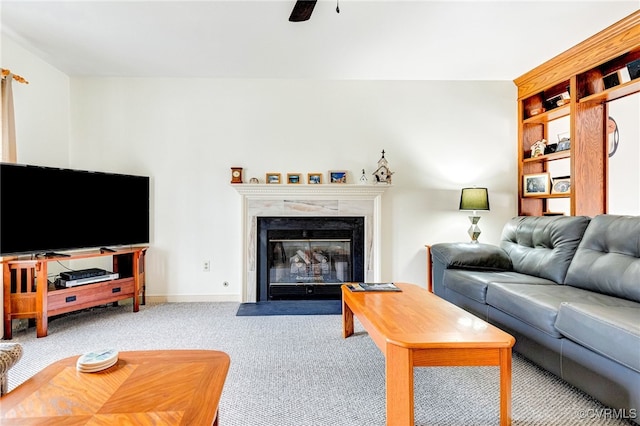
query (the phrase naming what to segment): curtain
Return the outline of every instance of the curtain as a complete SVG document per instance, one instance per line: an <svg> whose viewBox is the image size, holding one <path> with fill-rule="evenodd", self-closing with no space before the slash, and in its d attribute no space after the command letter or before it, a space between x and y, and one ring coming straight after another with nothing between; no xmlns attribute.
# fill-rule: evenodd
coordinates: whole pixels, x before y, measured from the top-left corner
<svg viewBox="0 0 640 426"><path fill-rule="evenodd" d="M13 74L8 74L1 79L1 116L2 144L2 154L0 159L2 162L17 163L16 141L12 88Z"/></svg>
<svg viewBox="0 0 640 426"><path fill-rule="evenodd" d="M0 128L2 136L2 148L0 161L7 162L16 163L16 144L12 89L12 82L13 78L12 74L4 75L4 71L0 79L1 87L1 94L0 113L1 117ZM0 274L0 286L4 289L4 274ZM2 317L4 317L4 301L0 306ZM0 260L4 259L0 256ZM4 295L4 290L1 294ZM0 298L4 299L3 295ZM3 338L4 333L2 332Z"/></svg>

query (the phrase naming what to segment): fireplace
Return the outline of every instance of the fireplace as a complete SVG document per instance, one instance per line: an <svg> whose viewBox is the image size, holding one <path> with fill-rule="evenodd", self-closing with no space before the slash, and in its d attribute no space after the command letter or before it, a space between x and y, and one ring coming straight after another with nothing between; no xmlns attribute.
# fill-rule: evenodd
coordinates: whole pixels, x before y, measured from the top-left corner
<svg viewBox="0 0 640 426"><path fill-rule="evenodd" d="M231 184L240 196L243 234L242 245L242 302L258 302L258 278L259 266L257 261L258 219L265 217L327 217L331 218L354 217L364 218L363 257L364 281L380 281L381 223L381 213L382 195L392 185L314 184L286 185L264 184Z"/></svg>
<svg viewBox="0 0 640 426"><path fill-rule="evenodd" d="M257 297L259 301L315 299L340 299L341 295L340 285L345 282L364 280L364 217L258 217L257 222L257 261L258 265L257 278Z"/></svg>

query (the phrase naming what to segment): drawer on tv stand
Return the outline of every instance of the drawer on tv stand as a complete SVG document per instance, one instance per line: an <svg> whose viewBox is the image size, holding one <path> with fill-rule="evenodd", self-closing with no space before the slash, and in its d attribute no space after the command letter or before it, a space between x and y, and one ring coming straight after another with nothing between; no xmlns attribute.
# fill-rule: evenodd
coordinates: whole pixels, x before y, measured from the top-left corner
<svg viewBox="0 0 640 426"><path fill-rule="evenodd" d="M124 278L99 283L83 285L64 289L49 291L47 299L48 301L47 316L51 316L108 303L114 302L120 300L133 297L135 290L134 278Z"/></svg>

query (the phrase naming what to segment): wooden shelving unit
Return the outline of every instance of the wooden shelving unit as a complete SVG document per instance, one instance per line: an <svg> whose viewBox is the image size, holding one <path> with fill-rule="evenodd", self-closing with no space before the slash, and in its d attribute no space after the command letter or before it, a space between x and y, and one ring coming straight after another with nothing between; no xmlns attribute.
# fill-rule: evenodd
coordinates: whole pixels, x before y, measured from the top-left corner
<svg viewBox="0 0 640 426"><path fill-rule="evenodd" d="M547 209L547 201L556 198L570 198L570 215L583 215L592 216L607 212L607 175L608 151L606 126L608 117L607 102L640 92L640 77L606 88L605 77L640 59L640 10L632 14L581 43L514 80L518 90L518 211L519 215L542 215ZM524 196L522 186L524 175L548 172L551 162L568 159L570 163L571 189L570 194L556 194ZM571 147L566 151L530 158L532 145L541 138L550 141L548 129L549 123L568 116ZM570 93L570 98L566 104L559 106L550 105L547 101L565 92Z"/></svg>
<svg viewBox="0 0 640 426"><path fill-rule="evenodd" d="M16 258L3 260L4 314L4 339L12 339L12 319L35 318L37 337L46 337L49 317L130 298L133 298L133 311L138 312L140 303L144 304L144 257L147 247L133 247L110 252L97 250L78 252L62 257L46 257L22 260ZM120 274L118 279L68 288L58 289L47 280L48 263L53 262L112 256L113 272Z"/></svg>

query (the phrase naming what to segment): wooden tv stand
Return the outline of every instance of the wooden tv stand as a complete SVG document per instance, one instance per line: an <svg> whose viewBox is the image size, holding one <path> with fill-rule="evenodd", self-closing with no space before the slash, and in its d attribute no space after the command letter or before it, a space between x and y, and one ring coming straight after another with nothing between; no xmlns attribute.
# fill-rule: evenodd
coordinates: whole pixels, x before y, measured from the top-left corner
<svg viewBox="0 0 640 426"><path fill-rule="evenodd" d="M35 318L37 338L47 336L49 317L130 298L133 298L133 312L138 312L140 303L144 304L144 257L147 247L132 247L109 251L96 250L77 252L66 255L29 259L7 258L3 260L4 339L12 339L12 319ZM60 289L49 283L47 277L48 263L62 261L101 257L113 256L113 272L120 274L118 279Z"/></svg>

